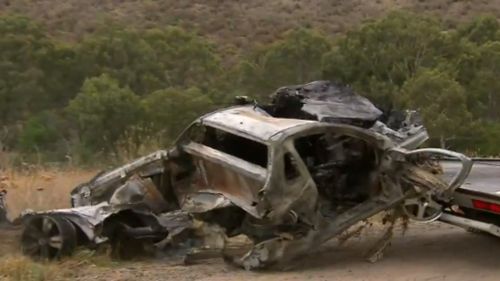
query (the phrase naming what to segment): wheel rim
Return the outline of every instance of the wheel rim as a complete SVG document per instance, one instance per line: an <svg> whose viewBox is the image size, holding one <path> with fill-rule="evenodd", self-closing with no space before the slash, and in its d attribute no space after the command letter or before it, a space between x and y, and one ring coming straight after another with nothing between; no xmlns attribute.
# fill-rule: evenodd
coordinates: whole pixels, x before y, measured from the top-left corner
<svg viewBox="0 0 500 281"><path fill-rule="evenodd" d="M437 220L441 216L442 212L442 206L438 203L433 200L430 196L426 195L421 195L423 196L408 199L404 201L404 205L403 208L406 214L409 218L417 221L426 222L431 222Z"/></svg>
<svg viewBox="0 0 500 281"><path fill-rule="evenodd" d="M72 223L63 218L54 216L42 215L44 216L36 216L32 218L25 223L25 228L22 235L22 248L24 254L36 258L45 259L49 260L59 258L72 252L76 246L76 231Z"/></svg>

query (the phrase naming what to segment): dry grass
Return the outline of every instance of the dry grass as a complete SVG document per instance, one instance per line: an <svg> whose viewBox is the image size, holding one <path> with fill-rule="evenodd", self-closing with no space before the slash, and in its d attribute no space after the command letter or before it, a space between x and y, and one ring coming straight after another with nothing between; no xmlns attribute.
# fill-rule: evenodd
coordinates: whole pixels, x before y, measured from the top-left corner
<svg viewBox="0 0 500 281"><path fill-rule="evenodd" d="M18 216L23 209L43 210L70 207L69 193L77 184L87 181L95 175L96 171L83 170L75 168L71 169L64 169L32 168L28 170L11 170L0 172L0 187L8 190L7 201L8 215L11 220ZM0 230L0 281L37 281L72 280L85 274L86 270L97 268L102 268L106 270L117 265L110 258L105 248L98 253L90 250L82 249L69 258L56 262L37 262L21 255L19 242L20 230L15 228Z"/></svg>
<svg viewBox="0 0 500 281"><path fill-rule="evenodd" d="M93 268L101 268L105 270L115 267L119 264L111 260L109 256L102 253L97 254L93 251L87 250L81 250L72 256L60 261L42 262L36 262L29 258L16 253L8 254L1 257L0 268L0 281L42 281L65 280L72 280L81 275L84 275L86 270Z"/></svg>
<svg viewBox="0 0 500 281"><path fill-rule="evenodd" d="M92 178L96 173L96 171L92 171L77 169L64 170L58 169L44 169L40 168L27 171L22 171L10 170L0 173L0 184L8 190L7 201L8 217L11 219L16 218L24 209L31 209L37 211L58 208L70 207L70 192L75 186Z"/></svg>
<svg viewBox="0 0 500 281"><path fill-rule="evenodd" d="M8 256L2 258L2 262L0 264L0 280L13 281L50 281L55 279L59 270L55 269L57 268L55 264L43 264L37 263L33 261L28 258L21 256Z"/></svg>

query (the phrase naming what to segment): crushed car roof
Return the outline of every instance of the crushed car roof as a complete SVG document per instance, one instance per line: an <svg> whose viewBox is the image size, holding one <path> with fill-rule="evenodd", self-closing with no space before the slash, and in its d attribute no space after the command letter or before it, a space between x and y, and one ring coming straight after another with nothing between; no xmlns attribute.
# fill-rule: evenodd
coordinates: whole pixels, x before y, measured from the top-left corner
<svg viewBox="0 0 500 281"><path fill-rule="evenodd" d="M329 81L315 81L307 84L281 87L271 96L272 100L271 110L267 112L276 117L283 117L305 119L327 122L343 123L361 126L366 128L370 126L384 114L379 109L365 97L357 94L348 86Z"/></svg>
<svg viewBox="0 0 500 281"><path fill-rule="evenodd" d="M320 125L320 122L309 120L305 120L285 118L277 118L273 117L258 107L251 105L246 106L237 106L211 113L200 118L200 120L203 124L240 133L257 139L265 142L270 140L273 135L298 126L316 124Z"/></svg>

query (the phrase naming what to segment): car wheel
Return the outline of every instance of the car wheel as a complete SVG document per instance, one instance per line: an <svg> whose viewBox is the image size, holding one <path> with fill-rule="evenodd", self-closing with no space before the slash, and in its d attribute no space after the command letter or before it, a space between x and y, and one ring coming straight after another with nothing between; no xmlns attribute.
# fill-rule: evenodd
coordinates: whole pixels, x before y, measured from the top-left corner
<svg viewBox="0 0 500 281"><path fill-rule="evenodd" d="M75 226L68 220L60 216L38 215L28 219L25 223L25 227L21 238L22 250L24 254L37 259L49 260L58 259L72 254L76 247L77 241L77 236Z"/></svg>

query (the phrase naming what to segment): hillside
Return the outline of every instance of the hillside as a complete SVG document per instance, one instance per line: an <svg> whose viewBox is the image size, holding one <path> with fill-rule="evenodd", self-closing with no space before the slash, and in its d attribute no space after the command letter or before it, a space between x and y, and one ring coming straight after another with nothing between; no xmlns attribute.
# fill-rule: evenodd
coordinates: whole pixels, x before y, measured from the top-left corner
<svg viewBox="0 0 500 281"><path fill-rule="evenodd" d="M170 143L197 116L231 102L236 95L248 95L263 102L278 87L323 79L334 80L350 85L383 109L414 108L421 111L431 136L430 145L487 155L500 155L497 141L500 136L500 114L498 110L500 86L500 1L468 0L273 0L230 1L224 0L0 0L0 148L15 154L7 159L14 163L71 161L76 164L95 163L104 158L119 161Z"/></svg>
<svg viewBox="0 0 500 281"><path fill-rule="evenodd" d="M124 0L68 0L64 1L54 0L0 0L0 13L18 13L26 15L46 25L47 29L56 37L74 40L94 31L104 24L122 24L140 28L161 26L173 24L196 30L222 45L244 49L257 43L265 43L271 41L284 31L296 26L311 26L331 35L345 32L366 20L383 15L393 9L406 9L420 13L424 12L437 15L451 26L480 14L491 14L500 16L500 0L338 0L252 0L248 1L238 0Z"/></svg>

